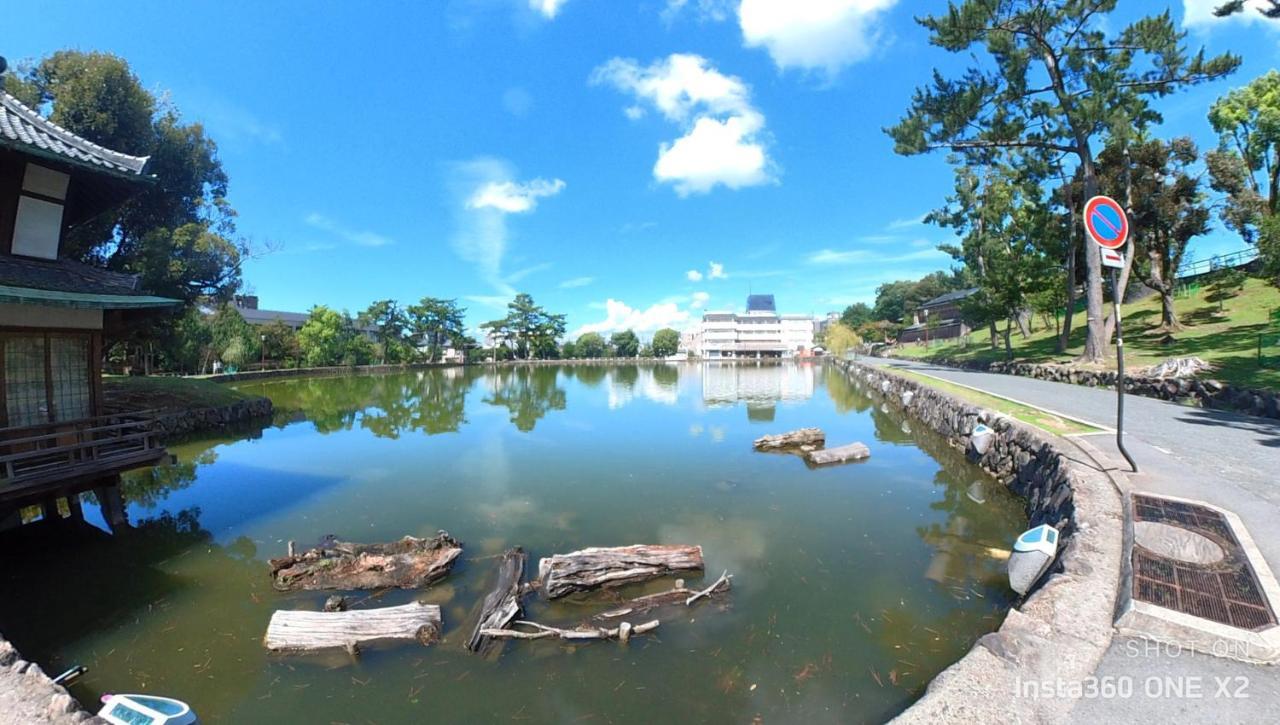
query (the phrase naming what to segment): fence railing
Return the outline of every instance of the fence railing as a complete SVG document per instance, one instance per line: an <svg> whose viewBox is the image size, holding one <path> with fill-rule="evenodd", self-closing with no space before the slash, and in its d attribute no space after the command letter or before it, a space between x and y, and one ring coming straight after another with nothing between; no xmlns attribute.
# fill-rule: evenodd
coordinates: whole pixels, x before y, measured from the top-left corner
<svg viewBox="0 0 1280 725"><path fill-rule="evenodd" d="M1178 279L1202 275L1222 268L1242 266L1251 262L1259 256L1256 248L1246 248L1235 252L1192 261L1184 261L1175 274Z"/></svg>
<svg viewBox="0 0 1280 725"><path fill-rule="evenodd" d="M17 489L76 478L108 475L159 461L167 453L159 441L153 417L141 414L101 416L70 421L0 429L0 496Z"/></svg>

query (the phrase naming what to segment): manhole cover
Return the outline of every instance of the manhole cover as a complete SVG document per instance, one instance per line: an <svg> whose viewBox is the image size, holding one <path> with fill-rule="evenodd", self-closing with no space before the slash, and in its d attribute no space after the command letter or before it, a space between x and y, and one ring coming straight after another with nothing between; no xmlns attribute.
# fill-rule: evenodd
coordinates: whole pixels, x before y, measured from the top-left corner
<svg viewBox="0 0 1280 725"><path fill-rule="evenodd" d="M1133 495L1135 539L1132 555L1135 599L1223 624L1247 630L1259 630L1276 624L1276 617L1265 597L1258 579L1225 517L1206 506L1142 495Z"/></svg>

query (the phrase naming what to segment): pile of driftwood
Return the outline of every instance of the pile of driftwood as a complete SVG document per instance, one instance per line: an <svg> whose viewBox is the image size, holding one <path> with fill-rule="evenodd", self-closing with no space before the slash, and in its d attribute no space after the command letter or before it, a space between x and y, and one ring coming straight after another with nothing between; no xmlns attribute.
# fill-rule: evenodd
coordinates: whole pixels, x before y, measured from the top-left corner
<svg viewBox="0 0 1280 725"><path fill-rule="evenodd" d="M820 466L867 459L870 455L870 449L864 444L857 442L831 448L825 448L825 434L820 428L805 428L781 434L766 435L754 441L753 446L758 451L790 453L799 455L811 466Z"/></svg>
<svg viewBox="0 0 1280 725"><path fill-rule="evenodd" d="M709 588L690 590L680 578L670 590L633 598L572 627L553 626L523 619L522 598L539 591L547 600L650 580L680 572L704 570L701 546L636 545L610 548L596 547L540 559L536 580L524 582L528 554L517 546L499 556L494 588L485 596L465 647L474 652L487 652L495 641L512 639L619 640L623 642L659 627L657 618L633 624L627 618L646 614L662 607L689 607L700 600L720 596L729 590L732 576L726 571ZM269 561L275 588L281 591L318 590L419 589L443 579L463 552L461 543L442 530L433 539L406 538L386 544L355 544L331 539L299 555L290 541L288 556ZM440 606L418 602L392 607L349 609L346 597L331 596L320 611L279 610L273 614L263 643L272 652L301 652L338 648L357 655L361 646L374 641L417 641L426 646L438 640L443 625Z"/></svg>

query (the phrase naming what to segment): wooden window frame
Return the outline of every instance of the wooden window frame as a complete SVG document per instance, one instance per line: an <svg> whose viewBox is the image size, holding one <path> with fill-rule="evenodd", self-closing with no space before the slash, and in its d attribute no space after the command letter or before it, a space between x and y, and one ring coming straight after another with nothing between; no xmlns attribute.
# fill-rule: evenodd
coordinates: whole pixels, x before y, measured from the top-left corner
<svg viewBox="0 0 1280 725"><path fill-rule="evenodd" d="M3 327L0 331L0 381L8 381L3 346L7 339L18 337L41 337L43 341L43 355L46 401L48 414L46 423L61 423L69 421L58 420L54 402L54 386L51 338L74 338L86 340L87 368L90 407L88 417L96 416L101 408L101 377L100 358L102 346L100 332L91 330L70 330L35 328ZM0 428L9 427L8 408L6 385L0 385Z"/></svg>

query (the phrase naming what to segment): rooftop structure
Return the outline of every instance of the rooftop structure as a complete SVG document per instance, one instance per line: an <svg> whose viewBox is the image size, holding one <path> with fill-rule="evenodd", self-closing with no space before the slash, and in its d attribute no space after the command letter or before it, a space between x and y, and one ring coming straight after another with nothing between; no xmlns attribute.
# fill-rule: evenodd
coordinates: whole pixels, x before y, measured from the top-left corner
<svg viewBox="0 0 1280 725"><path fill-rule="evenodd" d="M687 351L705 359L766 358L786 358L806 354L812 347L815 327L812 315L777 314L774 295L752 295L747 298L746 312L741 314L728 311L707 311L698 329L685 335L682 341Z"/></svg>
<svg viewBox="0 0 1280 725"><path fill-rule="evenodd" d="M0 529L15 522L18 509L38 502L50 516L57 498L64 497L73 515L80 510L78 492L95 488L108 521L114 525L124 518L116 483L122 471L159 462L167 456L147 418L104 414L101 385L104 338L119 332L150 309L171 307L179 301L145 294L135 276L99 269L60 255L68 230L113 208L152 179L143 175L148 159L101 147L51 122L10 95L0 92L0 362Z"/></svg>

